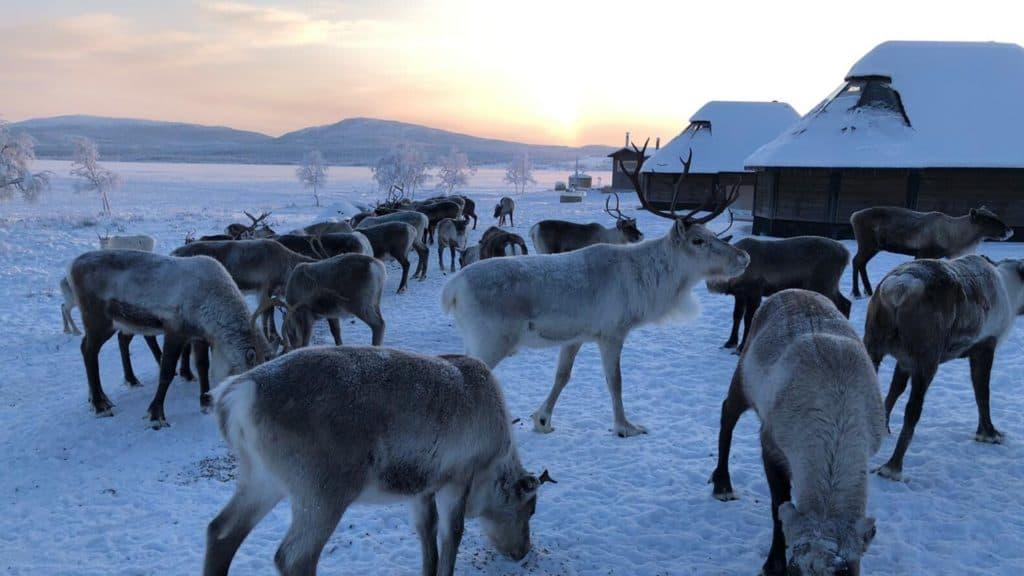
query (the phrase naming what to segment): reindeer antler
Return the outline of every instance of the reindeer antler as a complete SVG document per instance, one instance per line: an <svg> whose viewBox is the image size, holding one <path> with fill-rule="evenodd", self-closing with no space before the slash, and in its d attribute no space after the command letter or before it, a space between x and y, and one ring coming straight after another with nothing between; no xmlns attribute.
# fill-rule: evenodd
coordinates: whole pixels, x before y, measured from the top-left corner
<svg viewBox="0 0 1024 576"><path fill-rule="evenodd" d="M620 209L620 199L618 193L612 192L610 196L606 197L605 209L606 213L618 220L629 219L629 218L623 215ZM612 195L616 200L616 204L614 208L610 208L610 202Z"/></svg>

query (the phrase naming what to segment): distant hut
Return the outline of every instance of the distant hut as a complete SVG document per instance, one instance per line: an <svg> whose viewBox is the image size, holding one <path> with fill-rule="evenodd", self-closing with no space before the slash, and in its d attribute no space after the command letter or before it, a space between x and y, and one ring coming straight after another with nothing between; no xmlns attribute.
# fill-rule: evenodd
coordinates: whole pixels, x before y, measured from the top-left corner
<svg viewBox="0 0 1024 576"><path fill-rule="evenodd" d="M692 208L703 202L716 185L729 186L740 183L740 196L734 208L748 214L752 208L755 174L744 169L744 160L753 151L799 119L799 115L788 104L779 102L745 102L713 101L706 104L693 115L687 128L644 162L641 172L644 193L649 203L659 208L668 208L672 202L674 186L683 170L681 158L686 159L691 149L693 154L689 178L680 185L677 208Z"/></svg>
<svg viewBox="0 0 1024 576"><path fill-rule="evenodd" d="M629 131L625 137L625 146L609 154L608 157L612 159L612 179L610 192L622 193L629 192L634 192L634 188L626 172L621 171L623 164L628 172L636 170L638 164L642 165L650 156L660 148L660 138L656 139L654 152L648 151L642 159L632 145Z"/></svg>
<svg viewBox="0 0 1024 576"><path fill-rule="evenodd" d="M1016 228L1015 240L1024 237L1024 110L1024 48L1015 44L932 42L885 42L872 50L852 66L841 86L801 120L749 156L744 165L758 171L754 218L754 233L778 236L817 234L846 239L852 234L848 219L854 211L871 206L889 205L960 215L984 204Z"/></svg>

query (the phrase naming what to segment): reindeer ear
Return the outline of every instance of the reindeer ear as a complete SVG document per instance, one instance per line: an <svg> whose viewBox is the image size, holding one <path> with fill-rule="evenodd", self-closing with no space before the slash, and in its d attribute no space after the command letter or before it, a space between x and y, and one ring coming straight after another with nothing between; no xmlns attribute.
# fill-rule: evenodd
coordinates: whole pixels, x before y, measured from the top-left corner
<svg viewBox="0 0 1024 576"><path fill-rule="evenodd" d="M514 486L514 493L518 499L524 499L536 491L540 485L540 482L537 477L531 474L526 474L517 480Z"/></svg>

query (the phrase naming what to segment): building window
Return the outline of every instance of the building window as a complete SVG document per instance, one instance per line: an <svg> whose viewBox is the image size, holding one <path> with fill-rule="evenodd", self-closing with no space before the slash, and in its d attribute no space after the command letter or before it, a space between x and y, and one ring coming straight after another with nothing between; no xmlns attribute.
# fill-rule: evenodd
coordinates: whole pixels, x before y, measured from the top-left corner
<svg viewBox="0 0 1024 576"><path fill-rule="evenodd" d="M841 88L830 102L844 101L850 111L859 108L870 108L889 111L898 114L907 126L912 125L905 111L899 92L892 87L890 78L883 76L850 77L845 85Z"/></svg>

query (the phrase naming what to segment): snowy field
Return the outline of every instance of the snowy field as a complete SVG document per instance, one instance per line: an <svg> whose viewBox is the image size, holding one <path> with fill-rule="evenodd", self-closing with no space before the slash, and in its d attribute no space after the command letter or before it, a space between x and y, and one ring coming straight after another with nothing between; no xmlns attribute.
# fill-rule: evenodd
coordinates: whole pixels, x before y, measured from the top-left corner
<svg viewBox="0 0 1024 576"><path fill-rule="evenodd" d="M240 211L272 210L271 223L279 232L315 221L319 211L294 179L294 167L111 164L124 178L124 186L113 194L114 219L97 219L99 199L73 193L64 162L39 162L56 173L53 190L36 206L17 201L0 206L0 326L0 566L10 575L197 574L201 569L206 527L233 492L231 460L212 417L198 411L198 383L175 380L167 399L168 429L150 431L143 418L157 383L157 369L140 338L133 345L134 362L144 388L131 390L123 386L115 339L101 353L101 372L107 393L116 405L114 418L93 417L77 337L61 333L59 280L68 261L97 244L97 233L148 233L157 239L157 251L167 254L194 228L199 234L219 232L228 222L245 220ZM735 433L731 477L741 499L726 504L713 499L706 481L715 465L719 409L737 358L720 347L728 335L733 300L699 289L704 314L691 324L646 327L631 334L623 354L624 402L630 419L649 428L649 435L621 440L610 433L611 409L595 346L585 346L554 415L554 434L534 434L529 416L550 390L557 350L528 350L503 362L496 372L504 386L524 464L536 472L546 467L560 483L543 487L533 525L534 550L519 564L495 555L471 520L458 557L457 573L554 575L757 574L772 537L768 490L761 467L756 417L748 412ZM1019 328L997 353L992 380L993 419L1008 441L999 446L974 443L976 412L966 359L942 366L926 401L923 417L905 462L903 484L871 477L868 509L878 520L878 534L863 563L864 574L1020 574L1024 566L1024 405L1020 392L1024 339ZM326 547L320 565L322 574L419 574L420 552L405 505L352 507ZM395 296L399 269L391 265L383 304L387 346L434 354L462 351L460 335L440 310L439 295L444 282L432 248L428 279ZM526 237L530 225L543 218L609 222L597 193L581 204L559 204L555 192L539 192L517 197L516 232ZM254 530L235 559L234 574L273 574L273 555L290 519L283 503ZM332 169L326 203L342 198L370 202L376 198L367 169ZM509 192L496 170L478 172L466 192L477 200L482 218L473 242L491 222L490 211L498 197ZM1024 257L1022 244L985 244L980 251L994 258ZM669 221L638 212L639 225L648 238L664 234ZM873 259L868 270L875 282L904 258L886 254ZM345 343L367 345L370 335L364 324L344 324ZM861 331L867 302L854 301L852 322ZM871 464L886 462L896 439L891 435ZM538 188L547 188L567 174L543 171ZM884 393L893 369L890 359L880 374ZM894 412L893 431L902 425L903 401ZM317 342L329 342L325 326L318 327ZM623 212L635 212L635 199L627 200ZM849 271L842 285L849 292Z"/></svg>

